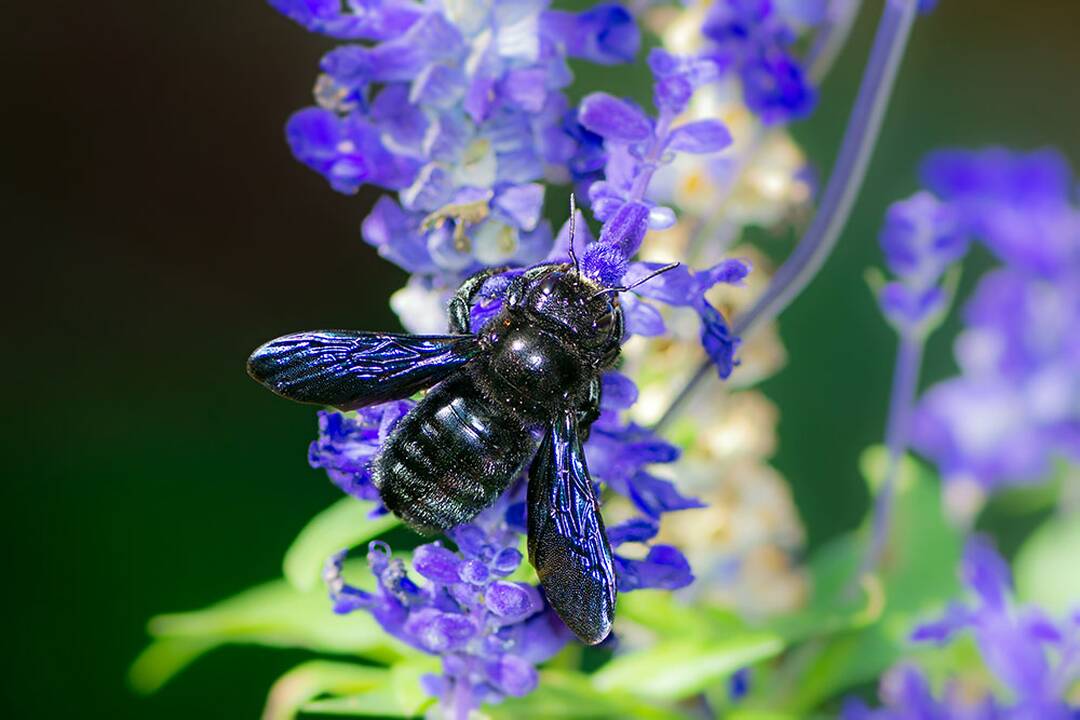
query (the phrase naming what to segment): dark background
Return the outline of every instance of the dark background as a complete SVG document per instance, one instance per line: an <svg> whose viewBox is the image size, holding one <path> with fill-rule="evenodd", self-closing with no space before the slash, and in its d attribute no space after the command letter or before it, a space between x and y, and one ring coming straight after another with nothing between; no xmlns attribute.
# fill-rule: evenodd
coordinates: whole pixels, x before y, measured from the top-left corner
<svg viewBox="0 0 1080 720"><path fill-rule="evenodd" d="M4 157L0 217L5 249L5 431L2 534L6 656L0 711L5 717L255 717L271 681L302 655L244 648L222 650L196 665L154 698L134 698L125 686L124 669L145 642L144 621L154 613L198 607L277 574L283 549L307 519L338 496L322 474L306 467L305 448L315 429L312 411L273 398L243 376L243 359L256 344L282 332L310 326L396 327L385 300L405 277L361 242L357 229L373 197L342 197L290 157L281 130L288 113L309 102L317 59L330 42L307 34L258 2L120 2L115 0L68 7L23 3L4 12ZM876 230L887 202L914 191L916 161L933 146L1002 142L1026 149L1052 143L1080 161L1076 41L1080 4L1061 1L943 0L937 12L919 21L862 198L833 260L781 323L791 363L764 387L782 409L779 466L792 483L813 545L856 524L867 500L854 466L860 449L880 439L894 343L861 280L864 268L877 263ZM794 131L824 173L833 159L880 3L868 1L855 35L822 92L820 111ZM939 333L928 354L927 377L937 379L953 371L948 338Z"/></svg>

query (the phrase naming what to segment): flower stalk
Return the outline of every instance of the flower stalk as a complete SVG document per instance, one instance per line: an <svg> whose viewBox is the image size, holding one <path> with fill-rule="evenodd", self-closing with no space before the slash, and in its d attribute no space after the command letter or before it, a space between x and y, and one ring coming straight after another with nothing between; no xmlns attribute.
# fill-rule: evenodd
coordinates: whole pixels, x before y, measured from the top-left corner
<svg viewBox="0 0 1080 720"><path fill-rule="evenodd" d="M883 480L875 499L872 521L872 539L859 575L874 571L881 561L890 533L892 506L896 480L902 460L910 441L910 427L919 379L925 342L924 334L916 332L903 332L901 336L894 370L886 432L887 463Z"/></svg>

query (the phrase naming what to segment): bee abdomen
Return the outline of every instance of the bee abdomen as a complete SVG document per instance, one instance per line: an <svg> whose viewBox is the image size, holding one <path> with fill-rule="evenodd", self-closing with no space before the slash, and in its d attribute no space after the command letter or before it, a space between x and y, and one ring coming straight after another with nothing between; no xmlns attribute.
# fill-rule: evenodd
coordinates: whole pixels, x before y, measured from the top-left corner
<svg viewBox="0 0 1080 720"><path fill-rule="evenodd" d="M469 376L463 372L439 384L399 423L374 461L373 479L387 508L416 530L431 534L468 521L491 504L522 471L536 450L533 435L520 419L491 405L480 393Z"/></svg>

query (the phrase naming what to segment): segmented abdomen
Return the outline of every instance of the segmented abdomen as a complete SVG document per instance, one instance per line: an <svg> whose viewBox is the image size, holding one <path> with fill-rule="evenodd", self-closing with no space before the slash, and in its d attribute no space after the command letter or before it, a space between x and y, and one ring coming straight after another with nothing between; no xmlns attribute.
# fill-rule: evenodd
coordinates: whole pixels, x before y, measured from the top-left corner
<svg viewBox="0 0 1080 720"><path fill-rule="evenodd" d="M468 521L495 501L513 479L520 474L535 452L536 440L521 420L495 406L482 397L468 374L461 373L437 385L396 427L373 464L373 480L387 508L419 532L431 534Z"/></svg>

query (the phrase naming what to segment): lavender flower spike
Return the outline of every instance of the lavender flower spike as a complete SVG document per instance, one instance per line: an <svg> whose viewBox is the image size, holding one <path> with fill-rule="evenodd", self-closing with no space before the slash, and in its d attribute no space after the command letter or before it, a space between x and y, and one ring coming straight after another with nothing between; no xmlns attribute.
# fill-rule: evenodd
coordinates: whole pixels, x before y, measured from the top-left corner
<svg viewBox="0 0 1080 720"><path fill-rule="evenodd" d="M887 707L872 711L861 702L849 701L842 716L847 720L904 720L908 718L972 719L1041 718L1048 720L1072 720L1080 710L1066 699L1067 693L1080 676L1080 613L1056 623L1036 607L1017 607L1013 600L1009 566L984 536L974 536L966 543L960 574L974 602L951 605L940 619L918 626L911 635L914 641L944 644L962 633L972 632L986 667L1011 694L1007 700L988 695L975 697L949 681L941 698L935 698L920 671L910 666L901 666L885 676L881 693Z"/></svg>
<svg viewBox="0 0 1080 720"><path fill-rule="evenodd" d="M900 337L895 367L885 436L888 456L884 479L875 499L872 540L861 570L867 572L874 570L884 551L890 531L892 498L901 460L910 444L912 416L926 338L942 318L951 300L951 294L942 281L944 272L963 257L967 248L967 237L960 226L955 212L928 193L921 192L906 200L895 203L889 208L880 238L887 265L897 278L878 289L878 301L883 313Z"/></svg>
<svg viewBox="0 0 1080 720"><path fill-rule="evenodd" d="M413 551L413 570L425 580L416 582L410 578L403 561L392 557L386 543L371 542L367 558L378 585L372 594L349 585L341 575L343 553L330 558L324 575L336 613L347 613L362 609L372 614L385 631L417 649L442 658L443 674L423 677L424 690L439 699L448 719L463 720L484 703L496 703L508 696L522 696L535 689L538 679L535 665L554 655L573 637L532 585L505 580L523 561L517 547L523 514L516 494L509 495L476 518L475 522L457 527L450 534L459 551L451 551L437 542L420 546Z"/></svg>
<svg viewBox="0 0 1080 720"><path fill-rule="evenodd" d="M1072 199L1073 177L1062 157L1054 152L1014 153L997 147L979 151L944 150L929 157L922 170L927 184L947 200L962 228L998 256L1006 264L983 277L964 309L965 328L953 347L962 374L932 387L920 401L914 425L915 447L937 464L946 483L946 501L951 513L962 522L969 522L987 495L1007 485L1036 483L1046 478L1056 457L1080 458L1080 257L1080 212Z"/></svg>

